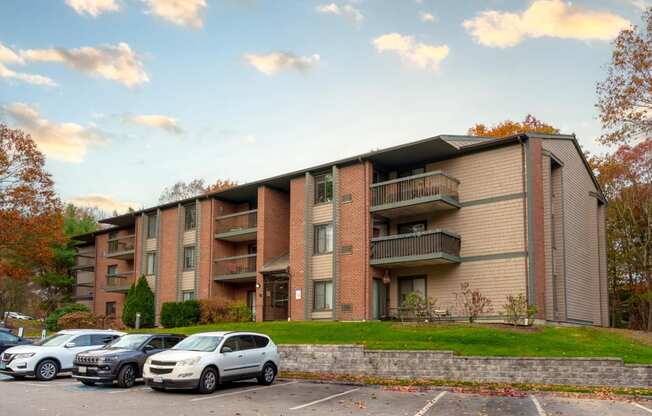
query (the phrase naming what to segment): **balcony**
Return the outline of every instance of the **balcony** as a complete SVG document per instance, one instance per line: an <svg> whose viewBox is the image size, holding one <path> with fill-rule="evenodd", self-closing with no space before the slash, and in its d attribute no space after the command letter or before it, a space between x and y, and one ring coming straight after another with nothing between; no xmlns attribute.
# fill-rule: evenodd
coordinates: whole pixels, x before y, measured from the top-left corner
<svg viewBox="0 0 652 416"><path fill-rule="evenodd" d="M126 272L122 272L110 274L106 274L106 283L103 289L107 292L122 293L127 293L130 288L134 282L134 271L128 271Z"/></svg>
<svg viewBox="0 0 652 416"><path fill-rule="evenodd" d="M214 281L221 281L254 282L256 277L256 254L247 254L249 255L244 255L220 258L215 260L214 274Z"/></svg>
<svg viewBox="0 0 652 416"><path fill-rule="evenodd" d="M255 240L257 231L257 209L216 217L215 238L222 240L236 242Z"/></svg>
<svg viewBox="0 0 652 416"><path fill-rule="evenodd" d="M434 171L372 184L371 188L372 198L370 211L388 218L393 218L423 214L438 210L455 209L460 208L458 197L458 180L440 171Z"/></svg>
<svg viewBox="0 0 652 416"><path fill-rule="evenodd" d="M135 239L135 235L130 235L126 236L118 237L108 240L108 250L105 254L105 257L125 260L129 260L134 258Z"/></svg>
<svg viewBox="0 0 652 416"><path fill-rule="evenodd" d="M423 232L415 233L394 235L375 238L371 239L371 265L375 265L389 268L400 267L409 267L440 264L445 263L460 263L460 236L444 230L433 230Z"/></svg>

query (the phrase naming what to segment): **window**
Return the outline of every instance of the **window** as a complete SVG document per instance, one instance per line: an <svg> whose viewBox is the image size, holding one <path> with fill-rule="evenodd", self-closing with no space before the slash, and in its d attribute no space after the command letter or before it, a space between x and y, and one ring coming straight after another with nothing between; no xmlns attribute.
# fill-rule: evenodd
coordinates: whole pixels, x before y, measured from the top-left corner
<svg viewBox="0 0 652 416"><path fill-rule="evenodd" d="M426 231L427 227L427 221L419 221L417 222L412 222L408 223L398 224L398 234L406 234L422 232Z"/></svg>
<svg viewBox="0 0 652 416"><path fill-rule="evenodd" d="M332 297L333 293L332 286L332 281L323 281L319 282L314 282L314 311L321 311L332 310Z"/></svg>
<svg viewBox="0 0 652 416"><path fill-rule="evenodd" d="M156 253L147 253L146 256L146 275L155 275L156 273Z"/></svg>
<svg viewBox="0 0 652 416"><path fill-rule="evenodd" d="M184 230L187 231L192 230L196 228L196 204L191 204L193 205L188 205L184 207Z"/></svg>
<svg viewBox="0 0 652 416"><path fill-rule="evenodd" d="M265 337L261 336L254 336L254 338L256 345L257 348L263 348L267 346L269 342L269 339Z"/></svg>
<svg viewBox="0 0 652 416"><path fill-rule="evenodd" d="M315 204L331 202L332 200L333 193L332 174L328 173L329 174L324 174L315 176Z"/></svg>
<svg viewBox="0 0 652 416"><path fill-rule="evenodd" d="M173 347L181 341L181 338L179 337L172 336L170 337L165 337L165 348L171 348Z"/></svg>
<svg viewBox="0 0 652 416"><path fill-rule="evenodd" d="M75 347L84 347L93 345L91 342L91 336L89 335L82 335L75 338L70 341L71 342L75 344Z"/></svg>
<svg viewBox="0 0 652 416"><path fill-rule="evenodd" d="M91 335L91 344L89 345L103 345L107 344L117 338L117 336L104 334L93 334L95 335Z"/></svg>
<svg viewBox="0 0 652 416"><path fill-rule="evenodd" d="M333 252L333 228L332 224L323 224L321 225L316 225L314 231L314 254L325 254Z"/></svg>
<svg viewBox="0 0 652 416"><path fill-rule="evenodd" d="M425 173L425 168L421 167L417 168L409 169L399 171L397 175L398 178L402 178L420 174Z"/></svg>
<svg viewBox="0 0 652 416"><path fill-rule="evenodd" d="M115 276L117 273L117 265L111 265L107 266L107 276Z"/></svg>
<svg viewBox="0 0 652 416"><path fill-rule="evenodd" d="M157 214L150 214L148 215L147 216L147 238L149 239L158 237L157 236Z"/></svg>
<svg viewBox="0 0 652 416"><path fill-rule="evenodd" d="M186 292L182 292L182 301L194 300L194 292L192 291L184 291Z"/></svg>
<svg viewBox="0 0 652 416"><path fill-rule="evenodd" d="M116 314L116 302L106 302L105 307L105 315L106 317L115 318Z"/></svg>
<svg viewBox="0 0 652 416"><path fill-rule="evenodd" d="M244 350L253 349L257 348L256 344L252 335L242 335L238 337L239 339L238 344L239 350Z"/></svg>
<svg viewBox="0 0 652 416"><path fill-rule="evenodd" d="M422 297L426 297L426 278L423 276L418 276L416 277L405 277L399 278L399 296L400 304L403 304L407 296L411 293L419 293Z"/></svg>
<svg viewBox="0 0 652 416"><path fill-rule="evenodd" d="M238 339L237 335L232 337L228 338L224 343L221 350L223 352L225 347L229 348L233 351L237 351L238 349Z"/></svg>
<svg viewBox="0 0 652 416"><path fill-rule="evenodd" d="M146 347L150 347L152 349L163 349L163 339L160 337L154 337L146 346Z"/></svg>
<svg viewBox="0 0 652 416"><path fill-rule="evenodd" d="M7 342L16 342L20 339L19 338L9 333L3 332L5 331L0 331L0 341Z"/></svg>
<svg viewBox="0 0 652 416"><path fill-rule="evenodd" d="M183 263L185 271L194 270L195 266L195 248L194 246L190 246L188 247L184 247L184 263Z"/></svg>

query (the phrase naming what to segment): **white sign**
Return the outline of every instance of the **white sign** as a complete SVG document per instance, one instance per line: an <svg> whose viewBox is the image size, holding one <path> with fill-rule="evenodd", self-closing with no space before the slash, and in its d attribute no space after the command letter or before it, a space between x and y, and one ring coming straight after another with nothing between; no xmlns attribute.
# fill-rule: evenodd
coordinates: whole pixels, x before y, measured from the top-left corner
<svg viewBox="0 0 652 416"><path fill-rule="evenodd" d="M295 298L296 300L300 300L301 298L301 288L297 288L296 290L295 288Z"/></svg>

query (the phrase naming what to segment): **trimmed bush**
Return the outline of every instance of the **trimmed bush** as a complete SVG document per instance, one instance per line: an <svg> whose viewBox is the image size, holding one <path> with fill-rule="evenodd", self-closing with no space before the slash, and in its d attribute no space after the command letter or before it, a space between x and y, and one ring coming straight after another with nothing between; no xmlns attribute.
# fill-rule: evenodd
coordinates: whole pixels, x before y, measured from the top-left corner
<svg viewBox="0 0 652 416"><path fill-rule="evenodd" d="M169 328L189 326L195 325L199 322L200 316L200 303L194 299L182 302L167 302L162 304L160 321L162 326Z"/></svg>
<svg viewBox="0 0 652 416"><path fill-rule="evenodd" d="M77 311L62 316L57 322L58 328L63 329L94 329L98 327L98 317L90 312Z"/></svg>
<svg viewBox="0 0 652 416"><path fill-rule="evenodd" d="M217 299L202 299L200 302L200 308L201 312L200 319L200 324L207 324L223 322L247 322L252 320L252 314L250 309L245 302L227 302Z"/></svg>
<svg viewBox="0 0 652 416"><path fill-rule="evenodd" d="M57 309L51 314L46 318L45 323L47 330L52 332L60 330L58 324L58 320L63 316L70 313L75 312L91 312L89 308L85 305L76 303L61 307Z"/></svg>
<svg viewBox="0 0 652 416"><path fill-rule="evenodd" d="M122 316L122 320L125 325L129 327L135 327L136 319L136 314L140 312L140 327L153 327L155 322L155 302L154 295L144 275L143 275L132 285L127 294L123 308Z"/></svg>

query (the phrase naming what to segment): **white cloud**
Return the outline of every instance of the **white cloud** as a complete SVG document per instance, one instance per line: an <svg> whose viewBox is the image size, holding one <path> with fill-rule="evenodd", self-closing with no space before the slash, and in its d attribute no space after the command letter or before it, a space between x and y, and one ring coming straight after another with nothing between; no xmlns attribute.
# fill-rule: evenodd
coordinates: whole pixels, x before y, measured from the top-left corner
<svg viewBox="0 0 652 416"><path fill-rule="evenodd" d="M340 6L334 3L328 4L321 4L316 7L316 12L324 14L330 14L342 16L346 18L352 22L357 25L361 23L364 19L364 16L360 10L349 4L344 5Z"/></svg>
<svg viewBox="0 0 652 416"><path fill-rule="evenodd" d="M178 25L199 28L203 27L203 15L207 5L205 0L141 0L147 5L148 9L147 13L153 14L165 20Z"/></svg>
<svg viewBox="0 0 652 416"><path fill-rule="evenodd" d="M431 13L422 11L419 15L422 22L426 22L433 23L437 21L438 20L436 16Z"/></svg>
<svg viewBox="0 0 652 416"><path fill-rule="evenodd" d="M87 14L93 17L97 17L101 14L108 12L115 12L120 10L120 5L114 0L65 0L66 4L74 10L79 15Z"/></svg>
<svg viewBox="0 0 652 416"><path fill-rule="evenodd" d="M303 57L297 56L291 53L283 52L274 52L266 55L254 54L244 54L244 60L260 72L270 76L282 70L291 70L306 71L310 69L318 63L321 58L317 53L309 57Z"/></svg>
<svg viewBox="0 0 652 416"><path fill-rule="evenodd" d="M449 47L446 45L431 45L418 42L411 36L407 36L396 33L389 33L381 36L373 40L373 44L378 52L394 52L400 55L404 61L420 69L438 70L440 63L449 55Z"/></svg>
<svg viewBox="0 0 652 416"><path fill-rule="evenodd" d="M11 49L7 47L0 43L0 62L11 64L20 64L24 63L23 59L15 52Z"/></svg>
<svg viewBox="0 0 652 416"><path fill-rule="evenodd" d="M77 206L96 208L111 213L115 211L119 213L127 212L129 208L134 208L138 206L137 204L130 202L123 202L115 200L110 196L99 194L90 194L71 198L66 201Z"/></svg>
<svg viewBox="0 0 652 416"><path fill-rule="evenodd" d="M642 11L644 11L651 7L652 7L652 2L648 0L628 0L633 6Z"/></svg>
<svg viewBox="0 0 652 416"><path fill-rule="evenodd" d="M526 11L518 13L490 10L482 12L474 18L463 21L463 26L468 30L475 41L481 45L502 48L514 46L529 37L534 38L547 37L583 40L609 40L613 38L623 29L629 26L631 22L611 12L590 9L572 5L561 0L535 0Z"/></svg>
<svg viewBox="0 0 652 416"><path fill-rule="evenodd" d="M129 87L133 87L148 82L149 78L143 67L143 63L127 44L122 42L116 45L105 45L97 47L84 47L73 49L54 48L21 50L19 55L26 61L53 62L62 63L85 74L93 75L119 82Z"/></svg>
<svg viewBox="0 0 652 416"><path fill-rule="evenodd" d="M35 108L23 103L14 103L3 107L4 111L14 122L17 127L28 133L37 144L39 149L49 157L62 161L78 163L83 161L88 145L102 144L108 141L103 135L93 129L86 128L74 123L55 123L43 118Z"/></svg>
<svg viewBox="0 0 652 416"><path fill-rule="evenodd" d="M130 121L139 124L152 127L159 128L173 134L181 134L182 130L178 124L176 119L171 117L160 115L135 115L128 117Z"/></svg>
<svg viewBox="0 0 652 416"><path fill-rule="evenodd" d="M47 77L35 74L23 73L14 71L8 68L1 63L0 64L0 78L13 79L31 84L38 85L53 87L57 86L56 82L51 79Z"/></svg>

